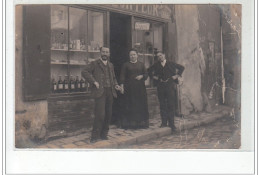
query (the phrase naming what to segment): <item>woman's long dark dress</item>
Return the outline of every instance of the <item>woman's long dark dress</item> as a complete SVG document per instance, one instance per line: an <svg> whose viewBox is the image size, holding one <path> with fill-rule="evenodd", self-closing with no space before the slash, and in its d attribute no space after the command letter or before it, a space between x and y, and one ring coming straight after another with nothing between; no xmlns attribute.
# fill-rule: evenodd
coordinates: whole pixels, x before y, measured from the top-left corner
<svg viewBox="0 0 260 175"><path fill-rule="evenodd" d="M143 63L139 62L134 63L128 62L123 65L121 72L120 79L120 80L123 85L124 83L125 105L125 111L123 119L121 126L122 128L129 129L148 128L149 126L149 117L147 101L147 96L146 89L144 81L146 80L148 76L147 71ZM143 78L140 80L134 79L139 75L143 75Z"/></svg>

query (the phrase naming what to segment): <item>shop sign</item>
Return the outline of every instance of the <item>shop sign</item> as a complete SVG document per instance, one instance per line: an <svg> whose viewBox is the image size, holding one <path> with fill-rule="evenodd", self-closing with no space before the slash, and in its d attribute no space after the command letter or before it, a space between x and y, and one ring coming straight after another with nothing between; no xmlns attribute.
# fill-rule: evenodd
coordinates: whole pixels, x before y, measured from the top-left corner
<svg viewBox="0 0 260 175"><path fill-rule="evenodd" d="M135 30L149 30L150 28L150 23L136 22L135 25Z"/></svg>
<svg viewBox="0 0 260 175"><path fill-rule="evenodd" d="M143 4L109 4L111 5L106 5L117 9L121 9L133 12L135 12L147 15L158 17L170 20L173 20L173 5L161 5L157 4L153 5Z"/></svg>

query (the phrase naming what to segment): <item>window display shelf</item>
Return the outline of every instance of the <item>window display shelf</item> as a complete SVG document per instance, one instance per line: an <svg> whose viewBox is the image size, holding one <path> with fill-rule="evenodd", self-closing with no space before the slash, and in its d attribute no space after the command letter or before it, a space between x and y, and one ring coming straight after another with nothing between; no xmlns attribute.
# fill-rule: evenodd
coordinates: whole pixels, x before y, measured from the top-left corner
<svg viewBox="0 0 260 175"><path fill-rule="evenodd" d="M100 51L98 50L88 50L88 52L93 53L100 53Z"/></svg>
<svg viewBox="0 0 260 175"><path fill-rule="evenodd" d="M88 52L85 50L70 50L68 51L77 52Z"/></svg>
<svg viewBox="0 0 260 175"><path fill-rule="evenodd" d="M60 49L53 49L53 48L50 50L55 51L66 51L79 52L88 52L85 50L74 50ZM97 52L99 52L98 50Z"/></svg>
<svg viewBox="0 0 260 175"><path fill-rule="evenodd" d="M79 52L87 52L87 50L74 50L60 49L55 49L51 48L52 51L66 51ZM89 53L100 53L100 51L98 50L88 50Z"/></svg>
<svg viewBox="0 0 260 175"><path fill-rule="evenodd" d="M73 65L78 66L76 65L80 66L88 65L85 63L70 63L70 65Z"/></svg>
<svg viewBox="0 0 260 175"><path fill-rule="evenodd" d="M51 61L51 64L60 65L68 65L68 63L66 62L59 62Z"/></svg>
<svg viewBox="0 0 260 175"><path fill-rule="evenodd" d="M71 63L63 62L58 62L52 61L51 64L58 65L69 65L67 64L72 65L78 65L80 66L83 65L81 66L88 65L84 62L69 62Z"/></svg>
<svg viewBox="0 0 260 175"><path fill-rule="evenodd" d="M52 51L69 51L66 49L57 49L51 48Z"/></svg>
<svg viewBox="0 0 260 175"><path fill-rule="evenodd" d="M96 58L89 58L88 61L90 63L98 59L99 58L94 59Z"/></svg>

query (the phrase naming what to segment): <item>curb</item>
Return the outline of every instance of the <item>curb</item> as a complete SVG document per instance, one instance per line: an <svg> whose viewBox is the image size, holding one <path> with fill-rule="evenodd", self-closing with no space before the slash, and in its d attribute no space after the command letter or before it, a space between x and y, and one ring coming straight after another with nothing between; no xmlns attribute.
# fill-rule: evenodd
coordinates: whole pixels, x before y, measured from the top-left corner
<svg viewBox="0 0 260 175"><path fill-rule="evenodd" d="M123 138L119 138L115 141L110 140L106 141L101 141L93 144L88 148L101 148L103 149L108 148L113 149L120 148L124 148L129 145L138 144L148 141L152 139L158 138L172 134L171 133L171 129L169 128L158 128L151 131L146 131L137 135L138 136L127 136ZM200 121L196 121L186 122L185 119L181 119L178 126L176 126L177 130L177 132L179 132L197 127L199 126L208 124L213 122L217 120L218 119L229 116L229 112L228 110L224 110L220 112L215 114L210 114L204 119Z"/></svg>

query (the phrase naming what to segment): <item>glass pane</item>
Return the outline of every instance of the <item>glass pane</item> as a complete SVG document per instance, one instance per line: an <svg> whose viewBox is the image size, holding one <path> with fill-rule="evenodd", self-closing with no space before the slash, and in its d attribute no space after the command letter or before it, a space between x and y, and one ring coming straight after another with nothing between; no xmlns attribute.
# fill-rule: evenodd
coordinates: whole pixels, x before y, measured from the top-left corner
<svg viewBox="0 0 260 175"><path fill-rule="evenodd" d="M144 63L146 68L150 68L148 67L152 66L153 62L153 56L154 58L153 53L153 32L151 31L145 31L144 34L144 41L145 45L144 45L145 50L144 55ZM146 87L151 85L150 78L148 78L145 82Z"/></svg>
<svg viewBox="0 0 260 175"><path fill-rule="evenodd" d="M58 88L57 83L59 80L59 76L61 77L62 81L66 78L65 77L68 73L68 65L67 67L68 61L67 57L68 45L68 7L63 6L59 5L52 5L51 8L51 78L52 82L51 84L51 88L53 92L68 92L64 90L63 90L61 86L60 85L60 89Z"/></svg>
<svg viewBox="0 0 260 175"><path fill-rule="evenodd" d="M154 30L154 50L161 51L163 51L163 26L159 24L155 24L153 28Z"/></svg>
<svg viewBox="0 0 260 175"><path fill-rule="evenodd" d="M134 42L133 40L134 44L134 48L138 50L139 53L143 53L145 52L144 45L144 31L139 30L135 30L134 33Z"/></svg>
<svg viewBox="0 0 260 175"><path fill-rule="evenodd" d="M75 83L81 80L83 81L83 79L81 76L81 72L86 64L87 64L87 51L86 47L87 39L87 11L83 9L71 8L69 8L69 39L70 37L69 44L69 61L70 69L69 86L70 92L73 92L86 91L86 88L82 89L79 88L78 84L75 85Z"/></svg>
<svg viewBox="0 0 260 175"><path fill-rule="evenodd" d="M89 59L88 61L90 62L96 59L100 56L100 53L99 48L103 46L104 44L104 17L103 13L98 12L88 11L88 49Z"/></svg>
<svg viewBox="0 0 260 175"><path fill-rule="evenodd" d="M151 31L147 31L145 32L144 33L144 40L145 46L144 44L145 48L144 46L145 49L144 52L145 54L149 54L150 56L153 55L153 32Z"/></svg>
<svg viewBox="0 0 260 175"><path fill-rule="evenodd" d="M149 68L153 63L153 32L151 28L149 27L149 30L142 28L135 28L134 35L134 49L135 47L138 51L138 59L139 61L144 63L146 68ZM149 77L145 82L146 87L151 85ZM139 24L149 24L145 21L146 22L141 21L143 22L139 22ZM152 25L148 25L150 26Z"/></svg>

